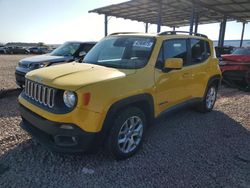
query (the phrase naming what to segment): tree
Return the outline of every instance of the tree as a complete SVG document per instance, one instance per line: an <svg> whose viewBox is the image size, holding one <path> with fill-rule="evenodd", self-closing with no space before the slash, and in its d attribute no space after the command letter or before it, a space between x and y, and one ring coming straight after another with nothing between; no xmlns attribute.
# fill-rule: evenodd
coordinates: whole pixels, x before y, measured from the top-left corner
<svg viewBox="0 0 250 188"><path fill-rule="evenodd" d="M43 46L46 45L42 42L38 42L38 46Z"/></svg>

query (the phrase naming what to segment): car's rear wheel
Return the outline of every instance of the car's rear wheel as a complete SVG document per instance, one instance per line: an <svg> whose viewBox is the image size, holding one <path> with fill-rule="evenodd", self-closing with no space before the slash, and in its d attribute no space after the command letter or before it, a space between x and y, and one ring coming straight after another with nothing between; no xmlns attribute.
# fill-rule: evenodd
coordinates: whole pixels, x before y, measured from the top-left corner
<svg viewBox="0 0 250 188"><path fill-rule="evenodd" d="M135 154L139 149L141 147L146 126L146 119L144 113L139 109L134 107L130 107L120 112L118 116L114 119L114 124L110 132L107 142L109 151L112 153L115 158L119 160L121 159L125 159Z"/></svg>
<svg viewBox="0 0 250 188"><path fill-rule="evenodd" d="M208 112L212 111L213 108L217 97L217 90L218 90L216 85L214 84L213 84L209 86L204 97L203 96L203 100L197 107L197 109L201 112Z"/></svg>

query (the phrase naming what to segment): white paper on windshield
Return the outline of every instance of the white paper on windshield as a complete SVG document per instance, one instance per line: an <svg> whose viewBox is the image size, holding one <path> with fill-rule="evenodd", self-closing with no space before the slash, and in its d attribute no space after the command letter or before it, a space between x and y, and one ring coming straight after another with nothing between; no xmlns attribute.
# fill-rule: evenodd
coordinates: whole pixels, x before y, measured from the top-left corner
<svg viewBox="0 0 250 188"><path fill-rule="evenodd" d="M139 41L135 41L133 44L134 47L147 48L151 48L153 44L153 42L149 41L145 41L141 40Z"/></svg>

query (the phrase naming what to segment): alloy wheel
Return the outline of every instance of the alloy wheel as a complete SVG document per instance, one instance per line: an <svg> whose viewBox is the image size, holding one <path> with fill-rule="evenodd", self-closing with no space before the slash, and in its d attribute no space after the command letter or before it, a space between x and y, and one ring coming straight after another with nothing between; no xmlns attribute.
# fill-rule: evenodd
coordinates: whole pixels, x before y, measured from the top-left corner
<svg viewBox="0 0 250 188"><path fill-rule="evenodd" d="M125 153L129 153L136 149L137 147L140 143L142 139L143 129L143 122L138 116L134 116L129 118L128 118L122 125L118 135L118 146L121 152Z"/></svg>

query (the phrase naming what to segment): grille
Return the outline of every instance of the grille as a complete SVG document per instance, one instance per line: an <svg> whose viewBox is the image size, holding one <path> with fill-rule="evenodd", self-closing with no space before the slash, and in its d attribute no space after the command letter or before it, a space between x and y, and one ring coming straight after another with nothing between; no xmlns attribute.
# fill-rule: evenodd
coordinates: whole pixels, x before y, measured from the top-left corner
<svg viewBox="0 0 250 188"><path fill-rule="evenodd" d="M19 66L23 68L29 68L29 64L21 63L19 61Z"/></svg>
<svg viewBox="0 0 250 188"><path fill-rule="evenodd" d="M55 89L48 87L45 86L32 81L26 79L25 82L25 95L36 102L41 104L50 108L52 108L54 107Z"/></svg>

